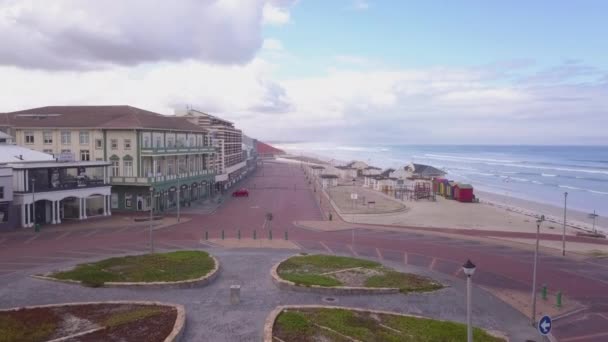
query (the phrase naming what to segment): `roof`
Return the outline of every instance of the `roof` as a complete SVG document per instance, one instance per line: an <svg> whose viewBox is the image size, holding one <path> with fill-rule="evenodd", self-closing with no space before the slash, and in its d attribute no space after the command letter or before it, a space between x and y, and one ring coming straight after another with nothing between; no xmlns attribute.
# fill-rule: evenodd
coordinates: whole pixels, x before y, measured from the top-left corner
<svg viewBox="0 0 608 342"><path fill-rule="evenodd" d="M395 171L395 169L389 168L385 170L380 174L387 177L391 175L389 174Z"/></svg>
<svg viewBox="0 0 608 342"><path fill-rule="evenodd" d="M256 148L257 153L260 154L284 154L285 152L270 145L262 142L261 141L257 141Z"/></svg>
<svg viewBox="0 0 608 342"><path fill-rule="evenodd" d="M14 138L10 135L4 132L0 131L0 139L11 139Z"/></svg>
<svg viewBox="0 0 608 342"><path fill-rule="evenodd" d="M456 183L458 184L454 185L460 189L473 189L473 186L469 184L460 183Z"/></svg>
<svg viewBox="0 0 608 342"><path fill-rule="evenodd" d="M373 170L371 169L377 170L381 170L381 168L372 166L368 166L364 168L367 170Z"/></svg>
<svg viewBox="0 0 608 342"><path fill-rule="evenodd" d="M324 174L320 175L321 178L330 179L338 178L338 176L337 175L329 174Z"/></svg>
<svg viewBox="0 0 608 342"><path fill-rule="evenodd" d="M325 169L325 167L317 165L312 165L311 168L314 169Z"/></svg>
<svg viewBox="0 0 608 342"><path fill-rule="evenodd" d="M50 161L45 161L22 163L12 163L11 167L18 169L48 168L54 168L81 167L85 167L106 166L111 165L111 162L101 161L83 161L65 162L52 160Z"/></svg>
<svg viewBox="0 0 608 342"><path fill-rule="evenodd" d="M35 162L44 161L56 161L52 155L27 148L21 146L8 144L0 144L0 164L13 163Z"/></svg>
<svg viewBox="0 0 608 342"><path fill-rule="evenodd" d="M190 122L186 118L173 116L169 116L126 105L116 105L114 106L51 106L28 109L14 112L0 114L0 124L21 128L90 128L113 129L152 129L205 132L206 130Z"/></svg>

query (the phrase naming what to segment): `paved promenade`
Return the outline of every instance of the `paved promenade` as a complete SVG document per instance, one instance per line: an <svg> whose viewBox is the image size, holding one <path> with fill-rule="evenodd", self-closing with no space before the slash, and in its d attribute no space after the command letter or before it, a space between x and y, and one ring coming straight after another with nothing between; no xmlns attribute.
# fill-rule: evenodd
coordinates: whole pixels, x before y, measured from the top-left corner
<svg viewBox="0 0 608 342"><path fill-rule="evenodd" d="M273 239L283 239L286 231L290 241L303 250L376 258L391 263L424 270L448 279L457 287L464 283L460 265L469 258L479 266L473 282L494 293L503 293L505 301L513 304L529 302L533 255L531 251L502 245L485 239L494 233L510 237L531 238L524 233L504 233L450 229L450 235L427 234L426 228L415 227L386 230L378 226L355 224L337 231L310 230L294 223L305 221L321 221L326 215L320 210L327 205L309 186L299 166L266 162L263 167L242 184L250 190L249 198L228 198L216 210L199 213L191 206L184 215L189 219L179 224L154 230L155 248L163 249L206 248L227 257L245 250L219 248L217 240L205 241L206 234L212 239L221 239L222 230L226 238L237 238L239 230L242 238L252 239L254 230L257 238L268 238L269 230L273 231ZM26 275L87 260L149 250L147 226L128 224L118 225L113 221L105 227L100 221L88 229L43 229L41 233L24 232L0 234L0 305L4 307L31 302L53 302L69 299L70 289L57 285L43 296L35 293L37 288ZM548 302L539 304L539 308L558 317L554 322L555 337L560 341L606 341L608 335L608 259L574 258L543 254L540 259L538 283L549 285L550 297ZM521 331L529 331L523 314L513 311L509 324L521 325ZM560 310L550 307L557 291L563 291L566 307ZM483 315L492 315L491 308L483 305L476 308L475 315L481 324ZM464 321L464 314L459 308L446 318ZM269 269L267 262L260 262L257 272L266 276ZM273 212L274 219L269 223L264 221L266 212ZM271 307L259 300L251 303L260 303L261 312ZM212 326L220 330L230 328L218 322ZM558 235L544 234L543 239L559 239ZM270 252L272 261L284 252ZM432 233L442 233L441 229L427 229ZM61 297L53 298L53 290L61 293ZM598 249L608 249L607 245L598 243ZM568 241L581 241L576 237L568 237ZM73 299L78 300L87 296L79 294ZM239 274L230 269L226 274ZM501 308L500 315L509 311ZM196 340L199 335L188 335ZM131 297L146 296L138 293ZM239 321L229 320L226 325Z"/></svg>

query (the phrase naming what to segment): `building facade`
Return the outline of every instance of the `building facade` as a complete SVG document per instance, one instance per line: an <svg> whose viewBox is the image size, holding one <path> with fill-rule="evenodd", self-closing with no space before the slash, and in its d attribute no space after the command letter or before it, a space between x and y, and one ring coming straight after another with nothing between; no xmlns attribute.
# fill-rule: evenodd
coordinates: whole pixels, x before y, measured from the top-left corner
<svg viewBox="0 0 608 342"><path fill-rule="evenodd" d="M162 212L177 206L178 198L183 205L212 196L215 183L215 171L212 163L215 151L208 131L182 118L171 117L129 106L51 106L0 114L0 128L15 134L17 144L58 157L72 158L76 161L106 161L110 163L108 175L112 188L109 207L114 210L147 211L152 207L155 211Z"/></svg>
<svg viewBox="0 0 608 342"><path fill-rule="evenodd" d="M240 129L235 128L233 123L215 116L194 109L188 108L174 111L176 115L185 119L203 129L208 130L212 144L216 149L216 153L213 162L214 168L216 172L215 179L217 190L223 191L244 177L248 171L247 164L244 155L242 145L242 133Z"/></svg>

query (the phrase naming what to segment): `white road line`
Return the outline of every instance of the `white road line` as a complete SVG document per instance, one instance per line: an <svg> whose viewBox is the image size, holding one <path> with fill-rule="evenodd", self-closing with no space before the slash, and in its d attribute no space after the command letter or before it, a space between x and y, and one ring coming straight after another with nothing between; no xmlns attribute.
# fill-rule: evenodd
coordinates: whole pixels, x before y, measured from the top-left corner
<svg viewBox="0 0 608 342"><path fill-rule="evenodd" d="M188 249L193 248L195 247L191 247L180 244L173 242L161 241L157 243L160 244L164 244L164 245L180 249ZM207 242L202 241L199 243L206 244L207 244Z"/></svg>
<svg viewBox="0 0 608 342"><path fill-rule="evenodd" d="M379 249L377 248L375 248L377 255L380 260L383 260L383 257Z"/></svg>
<svg viewBox="0 0 608 342"><path fill-rule="evenodd" d="M354 256L359 256L357 252L354 249L352 245L348 244L347 245L347 246L351 252Z"/></svg>
<svg viewBox="0 0 608 342"><path fill-rule="evenodd" d="M304 249L300 244L293 240L290 241L300 249Z"/></svg>
<svg viewBox="0 0 608 342"><path fill-rule="evenodd" d="M59 240L63 238L71 233L71 231L67 231L56 238L53 240Z"/></svg>
<svg viewBox="0 0 608 342"><path fill-rule="evenodd" d="M334 254L334 253L326 244L321 241L318 242L329 252L329 253Z"/></svg>
<svg viewBox="0 0 608 342"><path fill-rule="evenodd" d="M28 244L32 241L36 239L41 235L39 234L35 234L37 235L34 235L25 241L24 240L24 244Z"/></svg>
<svg viewBox="0 0 608 342"><path fill-rule="evenodd" d="M100 230L98 229L96 229L84 235L84 237L89 237L95 234Z"/></svg>
<svg viewBox="0 0 608 342"><path fill-rule="evenodd" d="M404 252L404 264L406 264L407 266L408 262L408 256L407 252Z"/></svg>

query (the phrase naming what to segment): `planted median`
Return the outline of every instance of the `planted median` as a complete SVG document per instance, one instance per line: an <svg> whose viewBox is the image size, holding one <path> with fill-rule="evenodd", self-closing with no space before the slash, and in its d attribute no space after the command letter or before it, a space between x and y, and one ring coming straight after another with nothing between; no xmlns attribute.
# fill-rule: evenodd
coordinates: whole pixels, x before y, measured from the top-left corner
<svg viewBox="0 0 608 342"><path fill-rule="evenodd" d="M275 266L274 276L284 283L307 288L326 288L345 289L353 293L374 292L374 290L381 290L381 292L390 293L400 292L404 293L415 292L426 292L441 289L442 285L430 278L415 274L399 272L374 261L347 257L324 255L302 255L292 257Z"/></svg>
<svg viewBox="0 0 608 342"><path fill-rule="evenodd" d="M165 284L188 285L195 285L211 279L217 272L219 268L219 264L215 258L203 251L177 251L168 253L158 253L111 258L92 263L81 264L69 270L51 273L38 278L42 278L70 282L78 282L87 286L98 287L106 285L115 286L161 285Z"/></svg>

